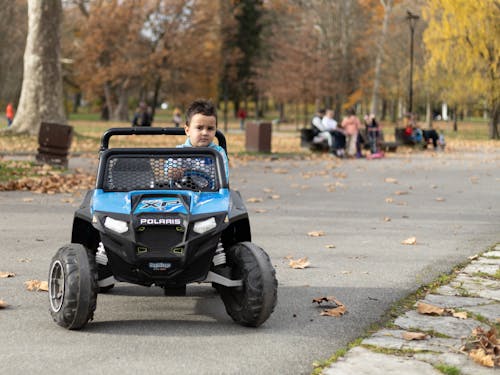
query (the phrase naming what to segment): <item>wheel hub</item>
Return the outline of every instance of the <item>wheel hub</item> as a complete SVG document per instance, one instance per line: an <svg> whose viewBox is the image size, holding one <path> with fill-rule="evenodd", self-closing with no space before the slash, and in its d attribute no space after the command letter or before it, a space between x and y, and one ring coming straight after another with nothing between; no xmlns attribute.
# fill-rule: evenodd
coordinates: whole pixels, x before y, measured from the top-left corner
<svg viewBox="0 0 500 375"><path fill-rule="evenodd" d="M54 262L50 271L49 280L49 298L52 310L57 313L62 307L64 299L65 281L64 269L61 262L58 260Z"/></svg>

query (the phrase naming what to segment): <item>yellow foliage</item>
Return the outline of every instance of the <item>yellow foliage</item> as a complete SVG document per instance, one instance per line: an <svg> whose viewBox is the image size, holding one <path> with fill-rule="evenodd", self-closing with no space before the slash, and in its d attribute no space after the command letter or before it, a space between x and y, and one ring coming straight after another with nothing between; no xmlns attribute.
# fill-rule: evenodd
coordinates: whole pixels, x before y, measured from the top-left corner
<svg viewBox="0 0 500 375"><path fill-rule="evenodd" d="M500 8L496 0L427 0L427 6L423 8L423 17L428 23L428 28L424 31L423 39L428 55L426 67L426 73L430 80L436 84L438 89L444 90L446 98L449 102L462 103L470 96L486 99L490 109L500 98L499 72L500 62Z"/></svg>

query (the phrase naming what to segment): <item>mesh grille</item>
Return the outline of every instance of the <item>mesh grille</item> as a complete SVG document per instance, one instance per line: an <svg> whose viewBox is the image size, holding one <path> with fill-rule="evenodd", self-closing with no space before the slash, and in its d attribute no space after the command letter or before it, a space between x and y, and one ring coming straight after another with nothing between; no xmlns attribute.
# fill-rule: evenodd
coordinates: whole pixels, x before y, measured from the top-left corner
<svg viewBox="0 0 500 375"><path fill-rule="evenodd" d="M168 157L134 156L117 156L110 156L107 160L103 183L103 189L107 191L155 190L164 189L202 191L212 191L217 190L215 161L212 155L189 156L185 155L173 155Z"/></svg>

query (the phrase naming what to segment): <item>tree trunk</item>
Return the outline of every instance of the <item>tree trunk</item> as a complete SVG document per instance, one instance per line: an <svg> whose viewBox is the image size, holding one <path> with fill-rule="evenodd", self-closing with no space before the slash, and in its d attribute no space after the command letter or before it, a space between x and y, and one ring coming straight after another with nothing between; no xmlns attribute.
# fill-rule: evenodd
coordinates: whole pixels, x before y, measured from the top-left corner
<svg viewBox="0 0 500 375"><path fill-rule="evenodd" d="M41 122L50 122L62 124L66 124L66 117L63 102L62 80L60 60L60 27L62 19L62 9L61 0L28 0L28 33L24 59L24 73L20 99L18 109L12 125L9 130L15 133L28 133L34 135L38 134Z"/></svg>
<svg viewBox="0 0 500 375"><path fill-rule="evenodd" d="M380 0L381 3L384 9L384 16L383 20L382 29L378 43L375 64L374 82L373 87L371 106L370 113L374 114L377 118L378 114L378 94L380 82L380 75L384 43L386 38L388 22L389 22L389 17L392 10L392 6L393 0L387 0L389 1Z"/></svg>
<svg viewBox="0 0 500 375"><path fill-rule="evenodd" d="M114 113L113 118L119 121L129 121L128 114L128 83L123 83L120 88L119 93L118 103L117 105Z"/></svg>
<svg viewBox="0 0 500 375"><path fill-rule="evenodd" d="M494 103L492 107L491 116L489 122L489 135L491 139L500 139L500 135L498 127L498 125L500 118L500 103L496 102L497 103Z"/></svg>

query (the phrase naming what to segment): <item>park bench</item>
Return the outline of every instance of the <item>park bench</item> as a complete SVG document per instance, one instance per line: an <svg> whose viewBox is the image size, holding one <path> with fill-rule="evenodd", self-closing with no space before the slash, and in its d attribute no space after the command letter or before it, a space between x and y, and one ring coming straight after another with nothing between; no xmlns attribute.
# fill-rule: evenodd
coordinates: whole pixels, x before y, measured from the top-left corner
<svg viewBox="0 0 500 375"><path fill-rule="evenodd" d="M409 135L405 134L405 128L401 128L395 127L395 139L397 144L401 145L405 145L415 147L419 147L425 150L430 144L434 149L437 144L437 139L438 141L439 136L436 130L432 129L426 129L422 130L422 142L417 142Z"/></svg>
<svg viewBox="0 0 500 375"><path fill-rule="evenodd" d="M312 151L328 151L328 144L326 138L318 137L316 132L311 128L304 128L300 130L301 134L301 147L308 148ZM379 147L381 151L388 152L397 152L398 142L392 142L384 141L382 134L382 139L379 143ZM362 129L361 134L366 141L368 138L365 129ZM368 148L368 143L365 141L365 148Z"/></svg>

